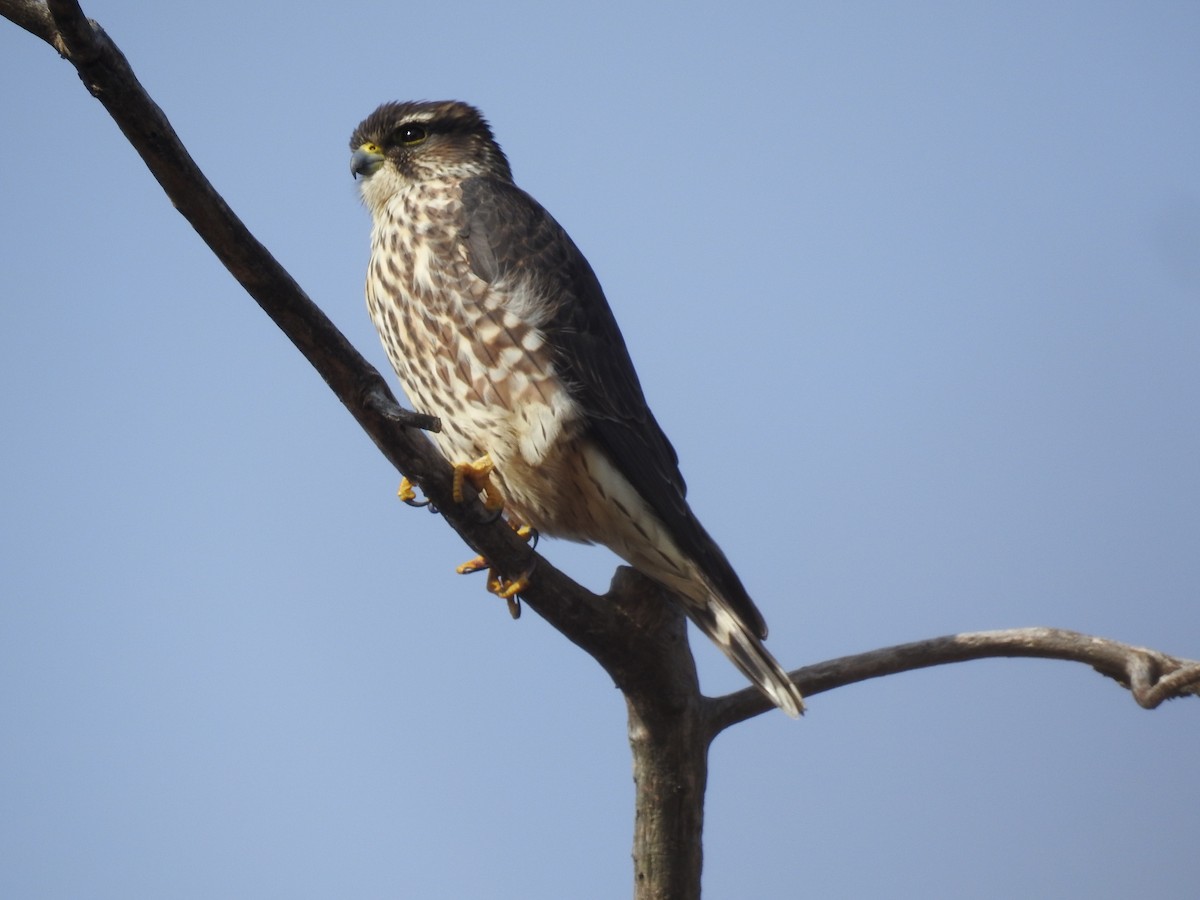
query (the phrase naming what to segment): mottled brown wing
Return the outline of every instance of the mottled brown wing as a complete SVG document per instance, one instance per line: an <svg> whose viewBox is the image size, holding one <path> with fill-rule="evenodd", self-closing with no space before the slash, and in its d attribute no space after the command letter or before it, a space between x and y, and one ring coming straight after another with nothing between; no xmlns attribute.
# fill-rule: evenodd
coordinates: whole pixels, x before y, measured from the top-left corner
<svg viewBox="0 0 1200 900"><path fill-rule="evenodd" d="M464 235L474 273L488 282L526 275L544 296L551 312L543 332L556 351L560 372L586 416L591 435L629 482L657 513L684 553L694 560L753 631L765 638L767 628L726 557L690 511L676 452L649 409L622 336L593 269L565 231L538 202L510 182L481 176L463 182Z"/></svg>

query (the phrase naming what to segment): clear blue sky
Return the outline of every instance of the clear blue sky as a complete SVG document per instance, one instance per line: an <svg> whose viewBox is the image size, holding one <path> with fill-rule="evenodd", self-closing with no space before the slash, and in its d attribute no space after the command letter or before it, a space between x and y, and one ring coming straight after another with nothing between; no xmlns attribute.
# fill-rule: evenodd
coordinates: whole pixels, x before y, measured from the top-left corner
<svg viewBox="0 0 1200 900"><path fill-rule="evenodd" d="M1200 657L1200 5L1189 3L816 4L260 3L151 4L95 0L85 10L107 28L224 197L361 349L386 366L361 300L370 225L348 174L347 135L382 100L464 98L486 110L524 186L568 227L603 281L658 416L680 452L695 508L734 562L771 624L771 647L787 666L958 630L1057 625ZM16 898L613 898L630 894L631 780L622 700L598 667L531 613L519 621L452 566L469 554L441 521L394 500L397 477L317 377L176 214L106 114L49 46L0 21L0 417L0 896ZM815 697L803 722L767 715L722 736L714 747L707 810L706 897L1187 897L1200 885L1200 703L1179 701L1150 714L1087 668L1055 662L989 661L892 678ZM614 560L604 551L547 541L544 554L592 588L606 586ZM694 638L707 690L740 689L737 671Z"/></svg>

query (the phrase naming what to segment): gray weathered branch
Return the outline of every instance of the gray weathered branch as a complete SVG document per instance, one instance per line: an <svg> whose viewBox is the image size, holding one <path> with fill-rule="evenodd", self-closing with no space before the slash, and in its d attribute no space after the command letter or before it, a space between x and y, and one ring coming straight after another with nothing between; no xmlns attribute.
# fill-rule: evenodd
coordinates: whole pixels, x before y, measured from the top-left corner
<svg viewBox="0 0 1200 900"><path fill-rule="evenodd" d="M1200 696L1200 663L1142 647L1062 629L1033 627L949 635L880 649L818 663L789 673L807 697L853 683L932 666L995 657L1033 657L1085 663L1129 690L1140 706L1151 710L1166 700L1188 695ZM756 690L749 689L711 700L708 712L712 734L773 708Z"/></svg>

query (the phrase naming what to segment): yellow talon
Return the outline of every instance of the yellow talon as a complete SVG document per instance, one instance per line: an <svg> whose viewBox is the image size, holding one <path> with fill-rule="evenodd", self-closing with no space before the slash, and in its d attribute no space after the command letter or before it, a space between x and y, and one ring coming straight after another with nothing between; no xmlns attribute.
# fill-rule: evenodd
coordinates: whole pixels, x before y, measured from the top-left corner
<svg viewBox="0 0 1200 900"><path fill-rule="evenodd" d="M526 574L512 581L508 581L501 576L489 578L487 585L488 590L506 601L510 615L514 620L519 618L521 614L521 607L518 594L528 586L529 582Z"/></svg>
<svg viewBox="0 0 1200 900"><path fill-rule="evenodd" d="M482 556L477 556L457 566L455 571L459 574L471 574L490 567L487 562Z"/></svg>
<svg viewBox="0 0 1200 900"><path fill-rule="evenodd" d="M505 502L489 476L495 467L489 454L485 454L473 462L455 464L453 474L452 493L454 501L461 504L464 498L463 489L464 481L468 482L481 494L485 507L490 510L500 510Z"/></svg>
<svg viewBox="0 0 1200 900"><path fill-rule="evenodd" d="M506 601L512 618L517 619L521 614L521 606L517 595L529 586L531 576L528 572L514 580L510 580L494 572L486 559L482 556L477 556L455 567L458 574L471 574L488 568L489 573L486 585L487 590ZM537 536L536 532L531 526L508 520L510 526L518 536L527 541Z"/></svg>
<svg viewBox="0 0 1200 900"><path fill-rule="evenodd" d="M456 566L456 573L461 574L471 574L491 568L489 563L481 554ZM528 542L536 533L530 525L514 523L511 519L506 521L517 535ZM494 593L500 594L500 588L493 589L493 585L498 584L498 578L491 578L488 583L488 590ZM528 580L524 579L521 584L522 588L528 585Z"/></svg>
<svg viewBox="0 0 1200 900"><path fill-rule="evenodd" d="M487 588L501 598L507 600L514 598L529 586L529 580L527 576L522 576L514 580L506 582L504 578L497 578L489 581Z"/></svg>
<svg viewBox="0 0 1200 900"><path fill-rule="evenodd" d="M412 482L407 477L403 477L400 483L397 493L398 498L406 503L415 500L416 496Z"/></svg>

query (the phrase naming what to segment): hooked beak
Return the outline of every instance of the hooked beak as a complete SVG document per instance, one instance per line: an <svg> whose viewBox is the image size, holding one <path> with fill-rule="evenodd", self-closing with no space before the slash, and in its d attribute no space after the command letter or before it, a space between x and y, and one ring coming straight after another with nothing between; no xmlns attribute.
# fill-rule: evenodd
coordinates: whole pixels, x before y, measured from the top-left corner
<svg viewBox="0 0 1200 900"><path fill-rule="evenodd" d="M378 147L371 143L365 143L353 152L350 167L352 175L356 180L358 176L370 177L383 163L384 158Z"/></svg>

